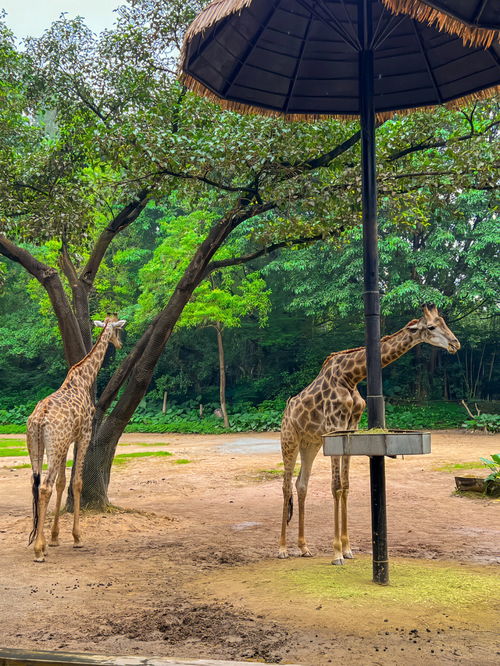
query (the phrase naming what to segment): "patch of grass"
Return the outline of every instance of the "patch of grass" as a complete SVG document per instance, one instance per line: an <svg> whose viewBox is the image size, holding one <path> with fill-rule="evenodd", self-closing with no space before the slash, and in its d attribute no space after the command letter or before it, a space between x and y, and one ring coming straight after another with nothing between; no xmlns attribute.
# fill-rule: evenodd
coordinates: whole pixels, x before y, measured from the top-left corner
<svg viewBox="0 0 500 666"><path fill-rule="evenodd" d="M173 463L178 464L188 464L192 462L191 460L187 459L176 459L178 460L174 460Z"/></svg>
<svg viewBox="0 0 500 666"><path fill-rule="evenodd" d="M266 481L276 479L282 479L284 475L284 469L279 469L274 468L270 469L258 470L253 477L260 481ZM300 465L296 465L293 472L293 476L296 477L298 476L300 469ZM284 467L283 463L279 463L278 467Z"/></svg>
<svg viewBox="0 0 500 666"><path fill-rule="evenodd" d="M161 442L152 443L136 442L119 442L119 446L132 446L153 447L164 446L168 446L171 444L168 442L163 443Z"/></svg>
<svg viewBox="0 0 500 666"><path fill-rule="evenodd" d="M8 448L15 447L17 448L26 447L26 444L24 440L18 439L0 439L0 449L3 448Z"/></svg>
<svg viewBox="0 0 500 666"><path fill-rule="evenodd" d="M28 452L26 448L17 448L14 447L10 448L0 448L0 457L21 457L28 456Z"/></svg>
<svg viewBox="0 0 500 666"><path fill-rule="evenodd" d="M0 426L0 434L17 434L26 433L26 425L4 424Z"/></svg>
<svg viewBox="0 0 500 666"><path fill-rule="evenodd" d="M453 464L449 463L440 467L434 468L434 471L453 472L456 470L465 469L484 469L484 464L478 461L473 461L471 462L457 463Z"/></svg>
<svg viewBox="0 0 500 666"><path fill-rule="evenodd" d="M365 555L360 555L341 568L332 566L327 558L308 560L293 557L283 562L267 562L241 567L227 575L240 582L238 594L249 586L258 593L272 581L272 595L277 599L301 598L305 603L317 605L318 602L333 604L337 609L354 605L358 612L363 608L378 609L387 617L400 606L411 607L415 615L441 609L452 610L460 614L464 607L474 608L476 613L481 606L490 610L493 616L492 592L495 588L498 573L495 566L472 566L454 563L391 558L390 585L380 586L372 583L372 559ZM224 585L224 574L218 573L218 585Z"/></svg>
<svg viewBox="0 0 500 666"><path fill-rule="evenodd" d="M150 457L172 456L173 454L169 452L165 451L157 451L153 452L149 451L143 452L137 452L125 454L118 454L114 456L113 463L114 465L118 465L125 464L129 460L137 458Z"/></svg>
<svg viewBox="0 0 500 666"><path fill-rule="evenodd" d="M9 467L9 469L20 469L31 468L31 464L29 463L24 463L26 464L22 464ZM71 469L73 465L73 461L74 460L70 459L66 461L66 467ZM42 470L47 470L48 468L47 462L42 465Z"/></svg>

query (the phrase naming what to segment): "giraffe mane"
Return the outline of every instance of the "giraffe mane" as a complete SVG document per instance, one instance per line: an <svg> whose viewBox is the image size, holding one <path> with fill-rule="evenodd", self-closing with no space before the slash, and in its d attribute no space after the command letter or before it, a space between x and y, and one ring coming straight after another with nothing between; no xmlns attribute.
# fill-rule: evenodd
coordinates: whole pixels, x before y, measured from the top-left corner
<svg viewBox="0 0 500 666"><path fill-rule="evenodd" d="M322 365L323 367L335 356L347 354L365 350L366 346L361 346L345 350L336 351L327 356ZM406 328L418 322L418 319L414 319L409 322L401 329L392 334L382 337L380 341L385 342L391 339L400 333Z"/></svg>

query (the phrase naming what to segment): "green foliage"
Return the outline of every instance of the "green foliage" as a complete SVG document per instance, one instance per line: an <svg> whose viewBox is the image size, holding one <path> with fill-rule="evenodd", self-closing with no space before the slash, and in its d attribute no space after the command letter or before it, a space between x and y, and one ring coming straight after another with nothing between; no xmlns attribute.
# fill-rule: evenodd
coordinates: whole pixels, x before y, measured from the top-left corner
<svg viewBox="0 0 500 666"><path fill-rule="evenodd" d="M490 469L490 474L486 477L485 481L500 481L500 454L492 454L491 459L481 458L480 459L483 464Z"/></svg>
<svg viewBox="0 0 500 666"><path fill-rule="evenodd" d="M500 414L481 414L471 419L465 421L461 427L471 430L482 430L486 432L500 432Z"/></svg>

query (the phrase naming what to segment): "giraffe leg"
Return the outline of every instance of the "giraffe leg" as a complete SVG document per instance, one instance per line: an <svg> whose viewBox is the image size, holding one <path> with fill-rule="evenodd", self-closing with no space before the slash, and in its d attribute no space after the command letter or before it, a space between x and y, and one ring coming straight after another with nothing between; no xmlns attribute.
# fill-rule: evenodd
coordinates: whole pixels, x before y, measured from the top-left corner
<svg viewBox="0 0 500 666"><path fill-rule="evenodd" d="M310 445L300 449L301 459L301 467L299 476L296 483L298 497L299 511L298 544L300 550L303 557L313 557L307 545L305 537L305 502L307 494L307 489L313 462L321 445Z"/></svg>
<svg viewBox="0 0 500 666"><path fill-rule="evenodd" d="M48 546L59 546L59 518L62 496L66 483L66 461L64 458L60 465L59 471L56 484L56 490L57 494L56 499L56 504L53 524L51 532L51 539Z"/></svg>
<svg viewBox="0 0 500 666"><path fill-rule="evenodd" d="M352 551L350 545L348 533L348 516L347 505L349 490L349 476L350 456L343 456L341 460L342 464L341 475L341 484L342 488L341 493L341 541L343 557L346 559L352 559L353 557Z"/></svg>
<svg viewBox="0 0 500 666"><path fill-rule="evenodd" d="M83 467L86 452L90 442L91 432L90 430L81 436L76 449L77 453L74 460L75 470L73 481L73 505L74 517L72 534L74 539L73 548L82 548L80 526L80 506L81 494L83 483Z"/></svg>
<svg viewBox="0 0 500 666"><path fill-rule="evenodd" d="M298 453L298 447L296 443L293 439L282 436L282 453L284 464L283 493L283 504L282 523L278 557L285 560L288 556L286 537L287 524L290 521L293 510L293 490L292 483L293 473Z"/></svg>
<svg viewBox="0 0 500 666"><path fill-rule="evenodd" d="M331 459L332 481L332 493L334 501L334 528L333 551L333 557L332 564L337 565L342 565L344 562L343 558L340 523L340 511L342 499L341 481L340 474L340 456L333 456Z"/></svg>

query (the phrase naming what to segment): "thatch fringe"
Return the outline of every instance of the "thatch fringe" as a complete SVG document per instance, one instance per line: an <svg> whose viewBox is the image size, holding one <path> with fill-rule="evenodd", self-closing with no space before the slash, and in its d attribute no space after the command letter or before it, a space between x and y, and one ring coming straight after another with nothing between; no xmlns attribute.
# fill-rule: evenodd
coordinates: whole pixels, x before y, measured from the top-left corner
<svg viewBox="0 0 500 666"><path fill-rule="evenodd" d="M185 41L188 41L198 33L202 32L230 14L233 14L249 6L253 0L213 0L210 4L201 11L190 25L185 35Z"/></svg>
<svg viewBox="0 0 500 666"><path fill-rule="evenodd" d="M425 22L440 29L438 30L458 35L465 44L487 48L495 41L500 40L500 31L495 29L489 29L468 24L448 14L443 10L438 10L427 4L425 0L381 0L384 5L391 11L396 14L404 13L421 22ZM185 37L185 43L197 34L205 30L225 17L238 12L250 6L253 0L213 0L210 4L198 15L188 28Z"/></svg>
<svg viewBox="0 0 500 666"><path fill-rule="evenodd" d="M391 11L396 14L404 13L422 23L427 23L441 31L445 31L456 35L462 39L465 45L478 46L484 48L490 47L493 42L500 40L500 31L471 25L451 16L444 11L440 11L426 4L425 0L381 0L384 5Z"/></svg>
<svg viewBox="0 0 500 666"><path fill-rule="evenodd" d="M179 76L180 82L193 92L218 104L222 109L239 113L245 115L258 115L279 118L293 122L315 122L328 119L337 119L345 121L354 121L358 118L358 114L285 114L281 112L256 106L223 99L185 72L181 72ZM445 104L447 108L452 109L462 107L479 100L490 98L500 93L500 86L493 87L458 98ZM431 112L439 105L429 105L427 106L417 107L399 110L380 112L376 114L376 121L383 122L390 119L396 115L407 115L417 112Z"/></svg>

